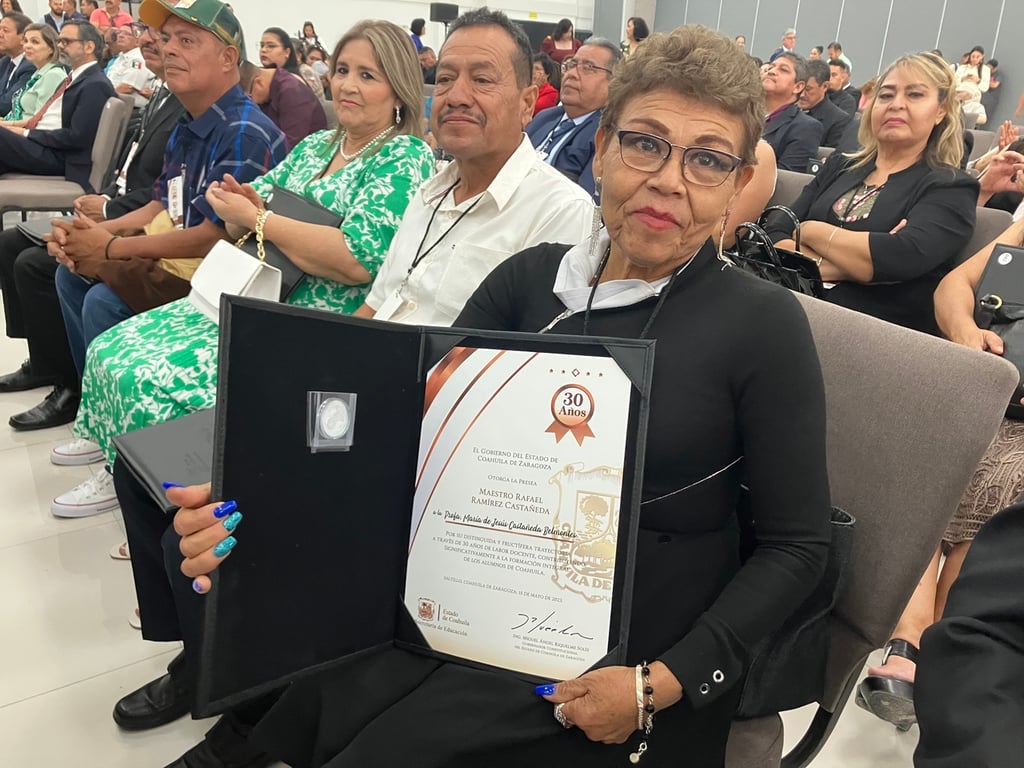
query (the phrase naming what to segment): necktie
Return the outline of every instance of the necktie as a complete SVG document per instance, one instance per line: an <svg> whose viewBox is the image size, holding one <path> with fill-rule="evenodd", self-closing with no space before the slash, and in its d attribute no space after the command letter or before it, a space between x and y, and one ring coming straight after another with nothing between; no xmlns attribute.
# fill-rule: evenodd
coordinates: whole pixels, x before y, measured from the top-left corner
<svg viewBox="0 0 1024 768"><path fill-rule="evenodd" d="M141 122L141 126L144 130L153 116L164 102L169 94L169 91L166 86L160 86L152 95L149 103L143 113Z"/></svg>
<svg viewBox="0 0 1024 768"><path fill-rule="evenodd" d="M5 90L7 87L14 72L15 68L12 60L6 57L2 64L0 64L0 85L0 90Z"/></svg>
<svg viewBox="0 0 1024 768"><path fill-rule="evenodd" d="M573 120L565 116L556 126L540 148L540 151L547 152L553 147L557 146L558 142L575 128L575 124Z"/></svg>
<svg viewBox="0 0 1024 768"><path fill-rule="evenodd" d="M26 130L30 130L36 128L47 110L60 98L70 85L73 80L69 74L54 93L38 112L24 126Z"/></svg>

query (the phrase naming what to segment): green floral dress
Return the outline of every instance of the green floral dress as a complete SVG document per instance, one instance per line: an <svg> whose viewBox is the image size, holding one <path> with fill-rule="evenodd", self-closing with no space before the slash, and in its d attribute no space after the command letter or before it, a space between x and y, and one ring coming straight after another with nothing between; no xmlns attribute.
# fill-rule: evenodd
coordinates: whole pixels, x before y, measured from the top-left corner
<svg viewBox="0 0 1024 768"><path fill-rule="evenodd" d="M75 435L98 443L112 462L114 436L174 419L215 405L217 373L218 328L185 298L129 318L97 337L89 346L83 379L82 399L74 429ZM251 184L264 198L275 185L301 195L345 217L341 227L351 253L372 276L376 275L413 193L433 172L433 155L425 142L411 136L397 136L386 143L378 153L349 163L329 178L317 178L334 155L334 131L327 129L304 138L280 164ZM307 276L288 299L289 304L349 314L361 305L372 284L348 286L323 277Z"/></svg>

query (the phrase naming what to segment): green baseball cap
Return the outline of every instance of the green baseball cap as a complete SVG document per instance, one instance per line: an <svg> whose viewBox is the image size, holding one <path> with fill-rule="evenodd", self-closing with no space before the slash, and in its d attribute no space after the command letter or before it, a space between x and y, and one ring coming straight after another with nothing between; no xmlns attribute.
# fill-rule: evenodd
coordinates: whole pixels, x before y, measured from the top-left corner
<svg viewBox="0 0 1024 768"><path fill-rule="evenodd" d="M144 0L139 9L139 18L150 27L160 29L171 14L212 33L228 45L236 47L244 60L244 39L240 23L228 6L219 0L173 0L169 3L165 0Z"/></svg>

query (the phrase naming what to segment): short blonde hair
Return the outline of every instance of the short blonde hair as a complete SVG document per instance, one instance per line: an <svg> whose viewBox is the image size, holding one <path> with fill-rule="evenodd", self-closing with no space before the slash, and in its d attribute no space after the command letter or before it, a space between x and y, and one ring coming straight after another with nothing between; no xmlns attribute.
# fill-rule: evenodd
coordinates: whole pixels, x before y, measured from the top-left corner
<svg viewBox="0 0 1024 768"><path fill-rule="evenodd" d="M627 104L639 94L662 88L669 88L685 98L717 107L738 119L742 130L742 145L738 153L746 165L756 165L755 149L763 131L765 110L764 93L757 66L732 40L714 30L698 25L684 25L669 33L655 33L648 37L636 52L616 65L609 89L608 103L602 114L601 125L606 131L620 119Z"/></svg>
<svg viewBox="0 0 1024 768"><path fill-rule="evenodd" d="M873 129L871 116L881 88L890 74L897 69L912 70L937 90L939 104L947 110L944 119L933 127L924 151L924 159L931 168L959 168L964 152L963 131L959 104L955 97L956 85L953 71L943 59L930 52L903 55L895 60L878 78L870 100L862 115L858 135L862 150L851 155L856 161L852 167L863 165L875 159L878 153L879 141Z"/></svg>
<svg viewBox="0 0 1024 768"><path fill-rule="evenodd" d="M400 103L400 121L393 135L407 134L422 138L424 113L423 77L417 53L408 33L391 22L382 20L363 20L351 27L337 43L330 58L331 77L336 70L338 58L343 48L350 42L358 39L365 40L372 48L378 64Z"/></svg>

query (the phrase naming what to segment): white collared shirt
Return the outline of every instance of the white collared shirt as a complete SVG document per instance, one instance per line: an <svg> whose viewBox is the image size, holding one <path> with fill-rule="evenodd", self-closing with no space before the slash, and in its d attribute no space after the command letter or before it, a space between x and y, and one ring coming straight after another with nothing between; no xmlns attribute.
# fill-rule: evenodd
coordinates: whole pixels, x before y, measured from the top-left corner
<svg viewBox="0 0 1024 768"><path fill-rule="evenodd" d="M61 128L63 124L62 119L62 105L64 94L63 94L53 102L42 115L39 122L33 130L57 130ZM78 79L85 70L97 64L94 60L80 66L71 72L71 76L72 82Z"/></svg>
<svg viewBox="0 0 1024 768"><path fill-rule="evenodd" d="M458 179L458 164L454 162L419 188L412 198L365 304L377 311L401 289L401 306L386 319L404 323L446 326L452 324L473 292L490 271L514 253L544 242L575 244L585 240L592 225L594 205L585 191L540 159L525 133L519 146L483 194L455 206L452 193L444 194ZM472 205L472 210L429 252L402 286L423 238L422 251L428 248ZM424 240L424 234L435 208L437 213Z"/></svg>
<svg viewBox="0 0 1024 768"><path fill-rule="evenodd" d="M145 66L145 61L139 48L134 48L120 54L107 70L106 74L111 83L115 88L122 83L127 83L139 91L148 88L155 89L158 77ZM148 99L133 91L134 108L139 109L144 108L148 103Z"/></svg>

